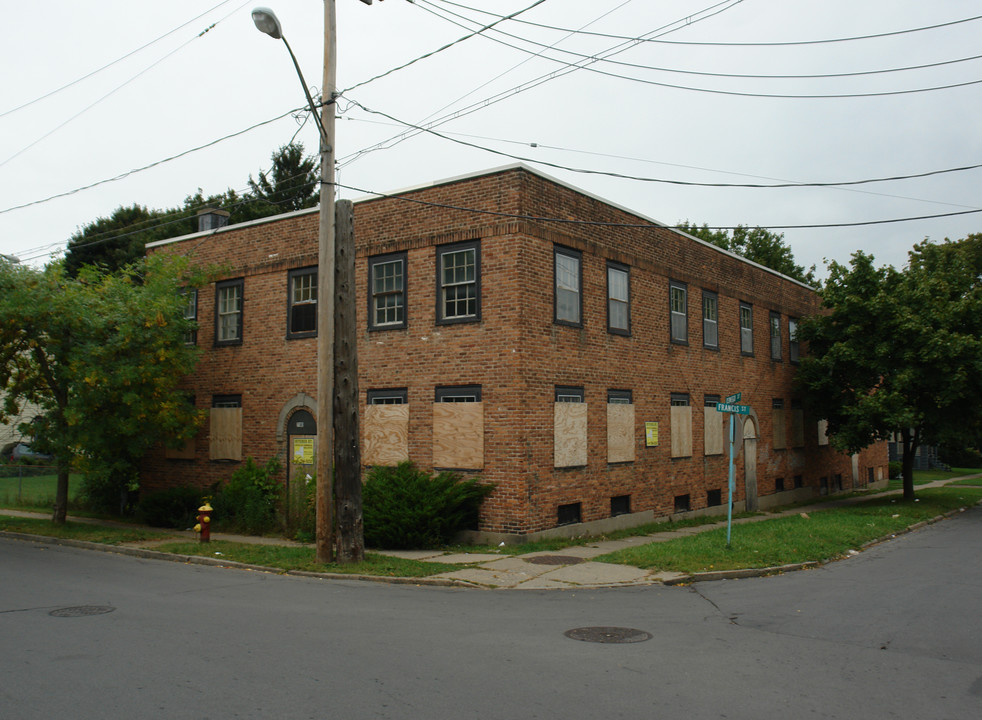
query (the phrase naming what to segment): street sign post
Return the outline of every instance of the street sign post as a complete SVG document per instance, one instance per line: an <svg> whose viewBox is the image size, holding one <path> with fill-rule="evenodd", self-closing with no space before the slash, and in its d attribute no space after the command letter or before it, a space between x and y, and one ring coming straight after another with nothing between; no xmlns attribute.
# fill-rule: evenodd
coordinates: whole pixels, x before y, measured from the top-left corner
<svg viewBox="0 0 982 720"><path fill-rule="evenodd" d="M730 546L732 521L733 498L735 489L735 450L736 428L735 415L746 415L750 413L750 406L738 404L742 397L742 393L736 393L727 397L724 403L716 403L716 411L730 414L730 441L728 487L729 494L728 503L727 546Z"/></svg>

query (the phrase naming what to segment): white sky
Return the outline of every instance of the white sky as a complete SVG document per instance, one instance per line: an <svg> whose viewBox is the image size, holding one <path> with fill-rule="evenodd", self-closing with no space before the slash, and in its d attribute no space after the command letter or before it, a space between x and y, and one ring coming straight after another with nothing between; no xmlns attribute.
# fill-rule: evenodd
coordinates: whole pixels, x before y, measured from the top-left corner
<svg viewBox="0 0 982 720"><path fill-rule="evenodd" d="M488 31L525 52L478 36L344 95L337 124L338 181L346 186L382 192L508 164L514 160L422 133L385 149L357 154L401 132L392 121L349 105L349 100L415 124L505 93L503 99L434 129L496 150L570 167L672 180L717 183L832 182L915 174L982 163L982 84L925 92L873 97L789 99L702 92L665 85L760 94L870 94L982 81L982 59L908 71L822 79L763 79L684 74L600 62L517 93L507 91L565 66L530 54L542 48ZM62 249L74 230L122 205L177 206L200 186L205 194L246 189L248 176L268 167L270 152L293 139L300 125L286 118L118 181L20 209L11 209L126 173L223 137L306 104L286 47L255 30L249 13L257 2L104 0L94 3L50 1L13 4L5 9L6 31L0 50L3 89L0 100L0 251L40 264ZM660 35L677 44L640 43L613 57L617 62L702 73L790 75L865 72L952 61L979 55L980 20L889 37L822 44L740 47L676 43L767 43L825 40L908 30L982 15L978 2L905 0L751 0L719 2L712 17L702 11L720 0L548 0L518 17L533 22L623 36ZM882 225L781 230L779 226L849 223L978 210L981 169L844 188L707 188L621 179L538 166L544 173L668 224L685 219L714 226L759 225L783 232L800 264L821 266L824 258L846 262L857 248L874 254L878 264L904 265L910 246L923 239L959 238L982 229L982 213ZM388 0L368 6L357 0L338 0L339 88L344 90L468 33L428 11L452 10L487 24L495 19L436 0ZM317 0L262 0L276 12L311 87L322 83L323 5ZM616 39L563 33L509 21L496 29L575 53L598 56L619 43ZM503 15L529 7L535 0L459 0L460 4ZM189 21L187 26L109 68L41 101L30 102L126 55ZM296 135L311 153L317 149L316 129L309 121ZM554 49L547 54L571 62L578 57ZM343 197L362 197L360 190L341 189Z"/></svg>

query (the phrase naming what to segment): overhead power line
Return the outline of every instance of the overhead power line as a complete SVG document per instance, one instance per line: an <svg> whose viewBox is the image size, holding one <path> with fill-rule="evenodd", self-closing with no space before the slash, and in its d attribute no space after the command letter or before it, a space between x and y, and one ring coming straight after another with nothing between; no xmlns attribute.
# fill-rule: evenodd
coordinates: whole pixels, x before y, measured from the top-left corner
<svg viewBox="0 0 982 720"><path fill-rule="evenodd" d="M982 15L967 18L908 29L856 36L837 38L799 41L747 42L678 41L655 38L642 38L566 28L516 18L515 22L560 32L600 37L609 39L628 40L640 42L674 45L745 47L772 47L839 43L884 38L939 29L975 21L982 20ZM447 0L436 0L442 4L450 5L477 13L498 17L502 17L495 13L481 9L467 6Z"/></svg>
<svg viewBox="0 0 982 720"><path fill-rule="evenodd" d="M539 159L517 155L456 138L444 133L403 121L385 112L371 109L349 98L349 102L368 113L381 116L410 128L431 134L444 140L519 161L582 174L598 175L645 182L687 186L725 188L756 188L829 187L843 187L918 178L982 168L982 164L978 164L940 170L936 170L913 174L855 180L824 182L791 182L766 184L762 183L732 183L702 182L650 177L568 166Z"/></svg>
<svg viewBox="0 0 982 720"><path fill-rule="evenodd" d="M630 228L658 228L678 230L685 230L682 226L659 224L654 222L642 223L621 223L605 221L594 221L531 215L488 210L427 201L396 194L382 193L348 185L337 184L337 186L365 194L390 199L394 199L416 204L477 214L515 219L571 225ZM970 210L938 214L888 219L837 223L803 224L768 224L755 226L773 230L813 229L854 227L898 223L982 213L982 209ZM711 230L735 230L742 225L734 226L706 226Z"/></svg>

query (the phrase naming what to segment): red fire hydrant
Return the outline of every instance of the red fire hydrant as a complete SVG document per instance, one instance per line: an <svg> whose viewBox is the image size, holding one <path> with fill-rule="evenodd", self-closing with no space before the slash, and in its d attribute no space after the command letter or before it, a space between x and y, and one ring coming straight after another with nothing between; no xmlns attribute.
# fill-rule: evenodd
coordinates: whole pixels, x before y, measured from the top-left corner
<svg viewBox="0 0 982 720"><path fill-rule="evenodd" d="M211 514L213 509L207 501L202 506L198 508L198 514L196 518L198 522L193 529L200 534L200 541L203 543L210 542L210 530Z"/></svg>

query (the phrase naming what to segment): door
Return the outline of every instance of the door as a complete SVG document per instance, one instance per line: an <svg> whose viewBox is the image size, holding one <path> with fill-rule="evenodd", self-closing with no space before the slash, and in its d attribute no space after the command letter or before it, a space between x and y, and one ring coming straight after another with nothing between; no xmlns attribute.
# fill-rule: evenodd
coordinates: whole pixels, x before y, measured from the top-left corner
<svg viewBox="0 0 982 720"><path fill-rule="evenodd" d="M285 511L289 525L297 513L301 512L307 497L307 490L315 475L316 451L316 424L311 414L305 410L300 410L291 417L288 426L287 470Z"/></svg>
<svg viewBox="0 0 982 720"><path fill-rule="evenodd" d="M749 512L755 512L758 508L757 477L757 441L755 425L751 418L747 418L744 424L744 435L745 491L745 509Z"/></svg>

